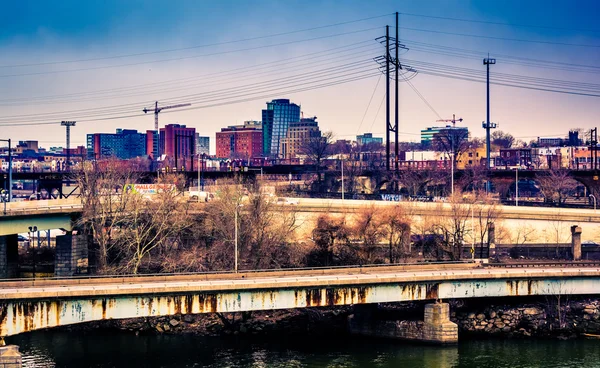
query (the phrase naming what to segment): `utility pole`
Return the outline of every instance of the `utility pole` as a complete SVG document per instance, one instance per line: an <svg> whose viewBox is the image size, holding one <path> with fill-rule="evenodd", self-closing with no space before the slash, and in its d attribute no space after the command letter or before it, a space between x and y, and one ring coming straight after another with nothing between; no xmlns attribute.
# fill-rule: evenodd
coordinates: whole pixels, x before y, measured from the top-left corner
<svg viewBox="0 0 600 368"><path fill-rule="evenodd" d="M490 65L496 64L496 59L491 59L488 54L488 58L483 58L483 63L487 68L487 110L486 121L482 124L486 131L486 166L487 170L490 170L490 129L496 128L496 124L490 122Z"/></svg>
<svg viewBox="0 0 600 368"><path fill-rule="evenodd" d="M62 121L60 126L65 126L66 128L66 152L67 150L66 159L66 163L65 167L66 171L70 171L70 130L71 126L75 126L77 122L73 121Z"/></svg>
<svg viewBox="0 0 600 368"><path fill-rule="evenodd" d="M389 37L389 27L390 26L386 25L386 80L386 168L389 172L390 168L390 66Z"/></svg>
<svg viewBox="0 0 600 368"><path fill-rule="evenodd" d="M486 85L487 93L487 108L486 121L482 124L486 131L486 168L489 174L491 158L490 149L491 142L490 135L490 128L496 128L496 124L490 122L490 75L489 66L496 64L496 59L490 59L488 53L488 58L483 58L483 63L487 68L487 81ZM488 178L486 185L486 191L488 194L491 190L491 183Z"/></svg>
<svg viewBox="0 0 600 368"><path fill-rule="evenodd" d="M399 14L400 13L396 12L396 24L395 47L395 130L394 128L395 135L395 170L397 171L399 168L399 104L399 89L398 80L400 67L399 64Z"/></svg>

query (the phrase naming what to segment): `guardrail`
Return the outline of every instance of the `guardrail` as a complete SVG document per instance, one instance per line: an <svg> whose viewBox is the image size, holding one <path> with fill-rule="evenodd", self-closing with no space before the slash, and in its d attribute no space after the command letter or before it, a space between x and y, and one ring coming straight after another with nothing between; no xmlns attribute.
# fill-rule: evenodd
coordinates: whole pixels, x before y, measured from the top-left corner
<svg viewBox="0 0 600 368"><path fill-rule="evenodd" d="M382 264L319 267L313 267L278 269L242 270L238 272L228 271L195 272L173 273L143 274L90 275L84 275L61 277L52 277L40 279L22 278L0 279L0 287L4 286L9 283L29 284L31 286L39 285L54 281L70 281L73 283L92 283L96 282L101 283L129 283L146 279L149 281L175 281L178 279L194 278L198 279L205 278L217 278L227 276L229 279L234 278L239 279L257 277L300 275L322 275L346 272L351 273L364 273L373 270L397 270L421 268L427 268L442 269L446 266L456 267L457 266L464 266L479 267L479 263L469 260L465 261L433 262Z"/></svg>
<svg viewBox="0 0 600 368"><path fill-rule="evenodd" d="M550 267L561 268L584 267L600 267L600 261L542 261L540 262L531 262L509 263L491 263L483 264L483 267L496 268L533 268Z"/></svg>

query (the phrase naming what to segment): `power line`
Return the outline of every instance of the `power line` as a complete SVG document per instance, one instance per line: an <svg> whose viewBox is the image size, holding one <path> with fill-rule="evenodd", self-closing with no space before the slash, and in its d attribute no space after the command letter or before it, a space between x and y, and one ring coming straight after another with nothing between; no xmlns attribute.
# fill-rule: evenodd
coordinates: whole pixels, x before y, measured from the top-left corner
<svg viewBox="0 0 600 368"><path fill-rule="evenodd" d="M412 83L411 81L406 78L404 74L400 74L407 83L417 95L429 108L441 121L442 119L441 115L433 108L433 107L427 100L418 90Z"/></svg>
<svg viewBox="0 0 600 368"><path fill-rule="evenodd" d="M489 24L516 27L535 28L546 29L561 30L583 32L593 32L600 33L600 30L570 28L550 26L536 25L532 25L513 23L508 23L489 21L475 20L471 19L459 18L437 16L425 15L424 14L406 13L400 12L400 15L425 18L446 20L451 21L465 22L474 23Z"/></svg>
<svg viewBox="0 0 600 368"><path fill-rule="evenodd" d="M328 78L322 79L311 83L303 83L286 88L282 88L273 90L261 91L230 97L230 100L211 100L205 101L203 105L178 110L177 112L201 109L257 100L271 97L278 94L287 94L303 92L352 82L370 78L381 75L376 69L372 69L373 71L369 73L361 72L349 73L344 75L342 79ZM144 114L132 114L112 116L109 116L85 119L79 119L78 122L91 122L121 119L144 116ZM8 122L0 123L0 126L21 126L44 125L55 125L61 123L57 121L50 121L28 122L25 121L20 123ZM163 113L170 113L173 111L166 111ZM264 93L259 95L256 93Z"/></svg>
<svg viewBox="0 0 600 368"><path fill-rule="evenodd" d="M390 13L371 17L314 27L291 31L268 35L229 41L178 48L129 54L115 55L105 57L82 59L55 61L36 63L24 64L0 65L0 68L8 68L25 67L51 65L70 63L74 63L105 60L130 57L174 52L202 48L252 41L269 38L311 31L321 29L339 26L354 23L366 21L393 15L395 13Z"/></svg>
<svg viewBox="0 0 600 368"><path fill-rule="evenodd" d="M245 84L234 88L223 88L211 91L186 95L181 95L176 97L178 101L196 103L217 96L224 96L250 90L250 91L259 87L282 86L298 80L305 83L310 83L311 79L319 78L322 76L336 76L349 71L361 71L376 70L370 58L354 62L335 66L305 73L301 73L285 77L272 79L256 83ZM30 114L8 116L0 117L0 121L5 120L34 120L38 116L43 116L45 121L50 116L54 115L57 119L62 116L76 114L78 114L71 119L78 120L82 117L87 117L108 112L118 113L125 112L137 107L143 103L139 103L119 105L111 107L105 107L66 111Z"/></svg>
<svg viewBox="0 0 600 368"><path fill-rule="evenodd" d="M107 99L146 95L156 92L162 93L172 91L191 89L199 86L204 87L214 84L222 85L229 80L237 82L244 80L256 79L264 75L269 75L286 73L290 69L297 70L314 68L317 61L319 66L330 64L325 61L341 62L339 60L349 60L367 55L374 51L377 45L366 45L360 41L361 46L349 47L332 52L320 51L321 55L313 53L295 58L290 58L243 68L238 68L204 75L196 77L182 78L175 80L158 83L152 83L136 86L85 92L27 98L17 98L0 101L0 105L9 106L17 106L24 103L30 105L32 101L37 101L36 104L45 104L70 103L74 102ZM77 99L69 98L76 96L83 96ZM66 101L59 101L62 97ZM354 51L362 49L362 51Z"/></svg>
<svg viewBox="0 0 600 368"><path fill-rule="evenodd" d="M368 104L362 117L361 121L357 130L357 134L358 134L370 107L371 103L376 92L381 79L382 74L380 74L379 78L378 78L375 86L369 100Z"/></svg>
<svg viewBox="0 0 600 368"><path fill-rule="evenodd" d="M385 100L385 94L384 94L381 101L378 109L376 113L375 118L374 118L371 126L369 130L370 131L372 131L374 125L376 121L382 107Z"/></svg>
<svg viewBox="0 0 600 368"><path fill-rule="evenodd" d="M544 41L536 40L520 39L500 37L479 35L460 33L449 32L407 27L398 27L401 29L412 31L451 35L458 36L479 38L488 39L508 41L521 42L530 43L547 44L565 46L583 47L596 48L600 48L600 45L582 44L567 43L563 42Z"/></svg>
<svg viewBox="0 0 600 368"><path fill-rule="evenodd" d="M268 48L292 44L312 41L358 33L367 32L380 29L380 26L371 28L328 35L293 41L289 41L275 44L257 46L248 48L225 51L217 52L206 54L164 59L113 65L81 68L75 69L68 69L48 71L16 74L10 74L0 75L0 78L4 78L29 76L77 72L84 71L108 69L118 68L122 67L175 61L211 56L221 55L239 52Z"/></svg>

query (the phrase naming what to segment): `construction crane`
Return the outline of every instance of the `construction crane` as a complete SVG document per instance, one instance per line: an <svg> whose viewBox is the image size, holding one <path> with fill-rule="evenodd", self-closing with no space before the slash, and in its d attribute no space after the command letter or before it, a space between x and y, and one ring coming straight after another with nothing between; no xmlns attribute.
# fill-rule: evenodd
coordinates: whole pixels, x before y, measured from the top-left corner
<svg viewBox="0 0 600 368"><path fill-rule="evenodd" d="M155 131L158 131L158 115L162 110L176 108L191 106L191 104L190 103L184 104L180 104L168 106L158 107L158 101L156 101L153 109L151 108L145 108L141 111L145 112L143 113L154 112L155 118Z"/></svg>
<svg viewBox="0 0 600 368"><path fill-rule="evenodd" d="M455 114L453 114L453 118L451 119L444 119L436 120L436 122L451 122L453 127L455 127L455 125L456 121L461 122L464 120L461 118L457 119L455 118Z"/></svg>

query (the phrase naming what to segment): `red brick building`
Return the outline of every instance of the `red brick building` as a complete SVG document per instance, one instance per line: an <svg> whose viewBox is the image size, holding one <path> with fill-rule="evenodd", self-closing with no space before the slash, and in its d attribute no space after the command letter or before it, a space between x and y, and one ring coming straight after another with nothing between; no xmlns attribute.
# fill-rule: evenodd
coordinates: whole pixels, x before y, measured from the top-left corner
<svg viewBox="0 0 600 368"><path fill-rule="evenodd" d="M222 128L221 132L216 132L216 156L219 158L246 159L258 157L261 157L263 152L263 134L261 129L250 127L229 127L227 128Z"/></svg>
<svg viewBox="0 0 600 368"><path fill-rule="evenodd" d="M183 169L188 170L192 170L195 152L195 128L188 128L184 125L174 124L170 124L160 129L159 140L159 151L161 155L166 155L168 161L173 163L179 170Z"/></svg>

